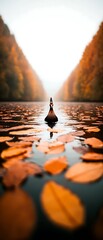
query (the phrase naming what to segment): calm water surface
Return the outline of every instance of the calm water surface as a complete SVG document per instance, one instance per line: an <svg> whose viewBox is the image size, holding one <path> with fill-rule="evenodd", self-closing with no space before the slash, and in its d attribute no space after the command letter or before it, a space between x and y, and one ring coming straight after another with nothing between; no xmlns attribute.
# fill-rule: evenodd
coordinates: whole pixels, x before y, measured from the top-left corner
<svg viewBox="0 0 103 240"><path fill-rule="evenodd" d="M46 173L44 173L42 177L29 177L20 187L26 191L32 198L36 205L38 218L37 229L29 239L49 239L51 235L56 239L95 239L92 233L92 226L96 220L99 212L102 207L103 209L103 178L102 178L95 182L86 184L79 184L68 180L64 178L64 172L58 175L52 176ZM67 157L70 166L78 162L82 162L81 156L82 154L77 152L74 147L84 147L84 138L94 137L98 138L103 141L103 103L54 103L54 110L59 119L58 123L54 126L49 126L45 123L44 119L48 112L49 108L48 103L12 103L0 103L0 136L10 136L10 130L6 131L6 129L11 127L23 125L31 125L35 128L41 131L35 134L40 137L42 141L47 141L51 142L57 139L57 137L63 134L85 130L85 134L81 136L76 136L74 141L69 143L65 144L65 152L58 154L45 154L37 150L35 142L33 143L32 150L32 156L25 161L31 161L43 166L44 162L48 159L53 157L62 155ZM65 230L61 227L57 226L48 219L43 210L40 200L40 196L42 189L44 185L48 180L53 180L65 187L70 189L80 198L84 205L86 214L85 215L85 226L78 229L74 231ZM101 130L98 132L87 132L84 127L88 127L89 126L94 126L99 128ZM7 191L2 184L1 180L0 188L0 192L1 196ZM50 133L48 130L49 127L53 127L53 128L58 130L57 133ZM0 143L0 153L3 149L7 148L6 143ZM14 141L18 140L18 136L14 134L13 139ZM95 149L95 152L99 152L102 153L102 150Z"/></svg>

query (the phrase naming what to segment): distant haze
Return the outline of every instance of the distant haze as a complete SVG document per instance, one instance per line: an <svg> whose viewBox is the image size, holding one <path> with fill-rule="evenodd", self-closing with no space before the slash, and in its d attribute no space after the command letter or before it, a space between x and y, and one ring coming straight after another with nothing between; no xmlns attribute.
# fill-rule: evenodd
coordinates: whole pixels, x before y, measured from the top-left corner
<svg viewBox="0 0 103 240"><path fill-rule="evenodd" d="M69 75L73 69L78 63L81 57L86 46L91 40L93 36L96 32L100 24L103 19L103 0L50 0L52 1L46 0L20 0L16 1L12 0L0 0L0 13L12 32L14 34L19 45L22 49L25 55L43 82L44 86L48 93L52 97Z"/></svg>

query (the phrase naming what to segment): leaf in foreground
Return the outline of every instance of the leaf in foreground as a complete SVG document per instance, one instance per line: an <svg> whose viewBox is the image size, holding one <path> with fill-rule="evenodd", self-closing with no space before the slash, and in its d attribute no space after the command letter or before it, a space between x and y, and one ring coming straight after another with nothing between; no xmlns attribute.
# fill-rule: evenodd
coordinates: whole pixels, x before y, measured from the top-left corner
<svg viewBox="0 0 103 240"><path fill-rule="evenodd" d="M41 168L37 165L33 163L23 162L18 162L14 164L14 165L7 169L7 170L3 178L3 184L7 187L15 187L21 184L28 176L33 175L41 175L42 173L42 172Z"/></svg>
<svg viewBox="0 0 103 240"><path fill-rule="evenodd" d="M36 227L36 223L37 219L36 212L35 204L33 203L31 198L27 194L27 193L22 190L18 189L13 190L15 191L10 191L5 193L1 198L0 196L0 239L17 240L21 240L25 239L25 240L29 238L31 234Z"/></svg>
<svg viewBox="0 0 103 240"><path fill-rule="evenodd" d="M44 185L41 195L41 200L42 206L45 212L50 219L55 223L62 226L62 227L71 229L75 229L79 227L83 224L84 224L85 218L85 212L84 207L82 203L78 197L68 189L67 189L60 185L52 181L50 181Z"/></svg>
<svg viewBox="0 0 103 240"><path fill-rule="evenodd" d="M80 157L82 158L82 159L86 161L103 161L103 154L92 152L88 153L86 153Z"/></svg>
<svg viewBox="0 0 103 240"><path fill-rule="evenodd" d="M45 162L44 166L44 170L50 173L51 174L59 174L60 173L68 167L68 165L67 158L65 156L61 156L61 157L51 159Z"/></svg>
<svg viewBox="0 0 103 240"><path fill-rule="evenodd" d="M87 163L81 162L79 163L78 163L74 165L69 169L67 171L65 174L65 178L66 178L73 181L81 183L85 183L92 182L98 179L103 176L103 164L101 163Z"/></svg>
<svg viewBox="0 0 103 240"><path fill-rule="evenodd" d="M103 143L100 139L93 137L92 138L88 138L84 140L84 143L89 145L93 147L94 148L101 148L99 149L103 148Z"/></svg>

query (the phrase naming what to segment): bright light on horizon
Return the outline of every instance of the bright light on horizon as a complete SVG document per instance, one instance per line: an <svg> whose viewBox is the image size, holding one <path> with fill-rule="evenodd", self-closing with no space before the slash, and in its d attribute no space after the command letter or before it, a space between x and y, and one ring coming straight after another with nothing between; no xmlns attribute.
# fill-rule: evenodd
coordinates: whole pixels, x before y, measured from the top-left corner
<svg viewBox="0 0 103 240"><path fill-rule="evenodd" d="M91 21L85 17L81 13L71 9L63 7L59 7L55 8L56 7L48 8L36 8L29 12L24 14L13 22L12 26L12 30L14 33L17 41L19 45L22 49L25 55L34 69L37 73L44 85L44 86L47 91L48 95L53 96L63 83L78 63L86 46L92 38L94 34L95 34L97 30L97 26Z"/></svg>

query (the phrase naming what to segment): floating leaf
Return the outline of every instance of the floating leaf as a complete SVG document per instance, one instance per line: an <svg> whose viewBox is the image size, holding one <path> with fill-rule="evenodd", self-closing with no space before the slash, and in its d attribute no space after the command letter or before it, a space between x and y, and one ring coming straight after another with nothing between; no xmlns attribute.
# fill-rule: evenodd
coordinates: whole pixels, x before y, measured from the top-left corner
<svg viewBox="0 0 103 240"><path fill-rule="evenodd" d="M29 175L41 175L42 173L42 172L41 168L37 165L33 163L22 162L18 162L16 163L9 168L7 170L3 178L3 184L7 187L12 187L20 185Z"/></svg>
<svg viewBox="0 0 103 240"><path fill-rule="evenodd" d="M58 141L60 141L64 143L66 143L70 142L74 140L75 136L74 136L70 133L68 134L62 135L58 137Z"/></svg>
<svg viewBox="0 0 103 240"><path fill-rule="evenodd" d="M86 153L80 157L84 160L89 161L93 160L94 161L103 161L103 154L92 152L88 153Z"/></svg>
<svg viewBox="0 0 103 240"><path fill-rule="evenodd" d="M67 189L60 185L52 181L50 181L44 185L41 195L41 202L44 210L49 218L55 223L62 226L63 227L73 229L80 227L83 223L84 224L85 215L85 211L83 205L78 197L68 189Z"/></svg>
<svg viewBox="0 0 103 240"><path fill-rule="evenodd" d="M82 162L78 163L74 165L69 169L67 171L65 175L66 178L73 181L82 183L86 183L94 181L100 178L101 176L102 178L103 172L103 164L101 163L87 163Z"/></svg>
<svg viewBox="0 0 103 240"><path fill-rule="evenodd" d="M7 159L6 160L6 161L2 163L2 165L4 168L8 168L15 164L17 162L25 159L31 157L30 151L28 150L29 151L22 154L12 157L11 157Z"/></svg>
<svg viewBox="0 0 103 240"><path fill-rule="evenodd" d="M18 147L23 147L23 148L32 146L32 142L28 141L14 141L16 142L10 141L12 142L6 142L7 145L11 147L18 146L16 147L20 146Z"/></svg>
<svg viewBox="0 0 103 240"><path fill-rule="evenodd" d="M46 162L44 165L44 170L52 174L57 174L61 173L64 169L66 169L68 165L67 158L64 156L62 156L58 158L54 158L47 161Z"/></svg>
<svg viewBox="0 0 103 240"><path fill-rule="evenodd" d="M89 149L85 146L82 146L78 147L73 147L73 151L74 150L79 153L83 154L87 152L88 150Z"/></svg>
<svg viewBox="0 0 103 240"><path fill-rule="evenodd" d="M64 130L53 128L48 128L47 130L50 132L54 133L58 133L63 131Z"/></svg>
<svg viewBox="0 0 103 240"><path fill-rule="evenodd" d="M86 133L82 130L78 131L76 131L71 134L74 136L82 136Z"/></svg>
<svg viewBox="0 0 103 240"><path fill-rule="evenodd" d="M14 138L7 136L0 136L0 142L4 142L12 140Z"/></svg>
<svg viewBox="0 0 103 240"><path fill-rule="evenodd" d="M8 134L15 135L30 135L28 134L32 135L35 135L36 132L41 132L41 130L40 129L36 129L32 128L32 129L23 130L19 131L12 131Z"/></svg>
<svg viewBox="0 0 103 240"><path fill-rule="evenodd" d="M103 148L103 142L97 138L93 137L91 138L89 138L85 139L84 143L89 145L93 147L94 148Z"/></svg>
<svg viewBox="0 0 103 240"><path fill-rule="evenodd" d="M101 130L97 127L86 127L86 131L89 132L99 132Z"/></svg>
<svg viewBox="0 0 103 240"><path fill-rule="evenodd" d="M33 142L40 141L41 138L36 136L29 136L25 137L20 137L17 139L24 141L29 142L27 141Z"/></svg>
<svg viewBox="0 0 103 240"><path fill-rule="evenodd" d="M10 147L5 150L4 149L1 153L1 158L5 160L10 160L8 159L16 156L21 155L25 153L29 152L33 149L30 147L24 147L17 145L16 146Z"/></svg>
<svg viewBox="0 0 103 240"><path fill-rule="evenodd" d="M65 147L63 143L58 141L55 141L51 143L47 142L40 142L37 146L37 148L38 150L47 154L57 154L63 152L65 149Z"/></svg>
<svg viewBox="0 0 103 240"><path fill-rule="evenodd" d="M36 209L35 205L32 200L30 196L27 195L27 193L20 189L16 189L13 191L9 191L5 193L4 194L1 198L0 196L0 239L16 240L17 239L21 240L25 239L29 239L33 231L36 227L37 217L36 213Z"/></svg>

